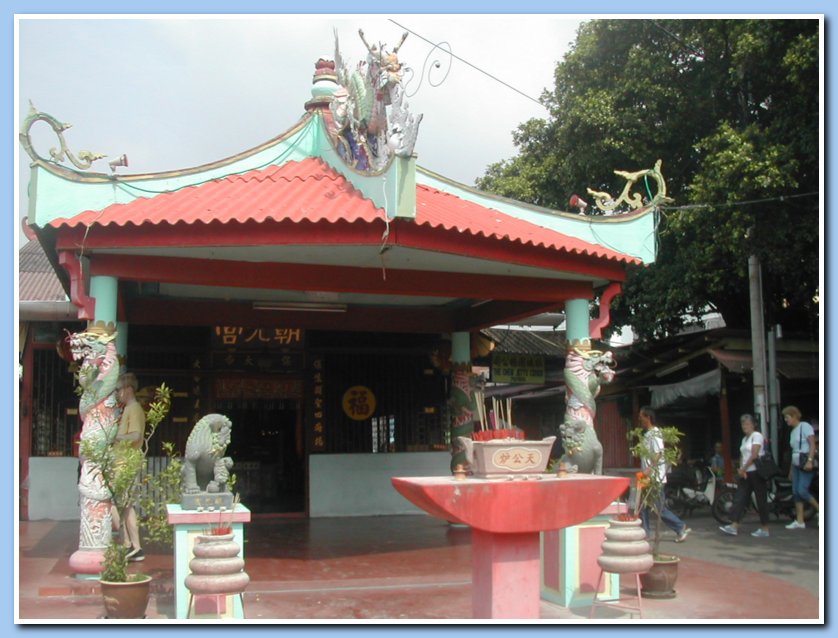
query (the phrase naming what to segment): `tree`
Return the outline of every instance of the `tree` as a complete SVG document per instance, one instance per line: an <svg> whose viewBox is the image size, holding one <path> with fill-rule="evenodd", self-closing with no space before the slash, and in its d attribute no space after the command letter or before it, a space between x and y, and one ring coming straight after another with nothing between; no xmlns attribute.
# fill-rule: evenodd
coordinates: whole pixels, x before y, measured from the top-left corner
<svg viewBox="0 0 838 638"><path fill-rule="evenodd" d="M612 329L631 324L641 337L662 336L698 319L709 309L719 311L729 327L749 327L747 258L753 253L761 257L767 324L781 323L787 330L804 330L817 335L819 189L819 21L766 19L762 20L595 20L581 25L573 48L556 67L554 89L541 95L550 117L526 121L512 134L519 155L490 165L477 183L480 188L542 206L566 210L571 193L584 193L586 187L613 192L621 186L613 171L649 168L661 157L668 191L676 203L661 210L658 259L652 266L632 268L622 294L612 307Z"/></svg>

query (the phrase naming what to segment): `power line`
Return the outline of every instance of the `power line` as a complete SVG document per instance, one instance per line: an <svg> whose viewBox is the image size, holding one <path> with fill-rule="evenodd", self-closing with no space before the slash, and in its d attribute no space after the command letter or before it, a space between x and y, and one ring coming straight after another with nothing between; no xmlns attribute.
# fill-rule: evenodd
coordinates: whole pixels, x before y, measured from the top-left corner
<svg viewBox="0 0 838 638"><path fill-rule="evenodd" d="M529 100L534 102L543 108L550 110L546 106L536 99L527 94L497 77L447 50L449 55L495 81L512 90ZM390 18L389 21L419 38L436 48L438 45L405 26Z"/></svg>
<svg viewBox="0 0 838 638"><path fill-rule="evenodd" d="M658 207L664 210L681 210L724 207L737 206L779 201L782 202L787 200L818 195L820 191L813 191L805 193L788 195L783 195L774 197L734 202L703 203L697 204L690 204L678 206L668 206L662 205Z"/></svg>

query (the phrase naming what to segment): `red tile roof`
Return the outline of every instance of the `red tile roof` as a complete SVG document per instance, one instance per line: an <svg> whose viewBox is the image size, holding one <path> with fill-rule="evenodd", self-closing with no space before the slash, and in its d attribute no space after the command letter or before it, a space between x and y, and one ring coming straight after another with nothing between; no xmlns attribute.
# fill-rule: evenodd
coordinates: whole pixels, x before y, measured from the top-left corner
<svg viewBox="0 0 838 638"><path fill-rule="evenodd" d="M342 176L320 159L308 158L301 161L290 161L285 164L228 176L178 190L138 199L128 204L114 204L100 211L86 211L72 217L55 219L50 225L60 227L156 224L264 221L319 222L380 222L384 213ZM641 262L634 257L545 228L424 185L417 185L415 224L438 229L537 246L624 262Z"/></svg>
<svg viewBox="0 0 838 638"><path fill-rule="evenodd" d="M433 227L492 238L500 239L574 253L599 257L632 263L641 263L640 259L545 228L424 185L417 185L417 205L416 223Z"/></svg>

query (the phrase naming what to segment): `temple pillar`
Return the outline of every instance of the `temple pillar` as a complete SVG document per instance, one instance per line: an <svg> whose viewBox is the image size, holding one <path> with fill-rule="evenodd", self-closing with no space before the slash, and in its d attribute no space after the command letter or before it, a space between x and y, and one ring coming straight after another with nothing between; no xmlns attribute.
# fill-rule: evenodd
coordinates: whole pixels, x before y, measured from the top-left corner
<svg viewBox="0 0 838 638"><path fill-rule="evenodd" d="M469 332L456 332L452 334L451 359L451 386L449 400L451 408L450 415L450 443L452 457L450 467L453 472L459 465L466 466L466 461L465 449L460 446L457 437L470 437L474 430L475 409L474 382L474 376L472 372L470 347L471 343Z"/></svg>
<svg viewBox="0 0 838 638"><path fill-rule="evenodd" d="M569 346L579 346L585 344L590 348L590 341L589 326L590 322L589 303L588 299L573 299L567 301L565 305L566 325L566 338Z"/></svg>
<svg viewBox="0 0 838 638"><path fill-rule="evenodd" d="M128 322L119 321L116 323L117 329L116 338L115 342L118 359L120 363L121 372L125 370L127 358L127 356Z"/></svg>
<svg viewBox="0 0 838 638"><path fill-rule="evenodd" d="M80 455L86 441L96 445L111 439L119 422L119 409L117 405L116 386L119 373L116 325L118 279L108 276L91 276L89 299L93 300L94 317L83 332L72 336L71 347L82 356L81 369L93 370L91 374L80 375L82 390L79 407L82 424ZM82 464L78 487L80 495L80 523L79 548L70 557L69 564L76 577L95 578L100 572L104 553L112 538L112 526L110 493L104 484L101 473L96 465L80 457Z"/></svg>
<svg viewBox="0 0 838 638"><path fill-rule="evenodd" d="M92 276L90 282L90 296L96 300L94 312L95 312L94 323L100 321L106 325L109 323L116 325L117 307L117 295L118 281L116 277L108 276Z"/></svg>
<svg viewBox="0 0 838 638"><path fill-rule="evenodd" d="M589 304L587 299L572 299L565 304L567 349L564 372L566 391L566 403L564 420L560 428L564 454L561 460L568 465L570 470L582 473L602 474L602 461L603 451L595 430L596 398L599 393L601 384L610 382L614 376L614 362L612 353L591 350Z"/></svg>

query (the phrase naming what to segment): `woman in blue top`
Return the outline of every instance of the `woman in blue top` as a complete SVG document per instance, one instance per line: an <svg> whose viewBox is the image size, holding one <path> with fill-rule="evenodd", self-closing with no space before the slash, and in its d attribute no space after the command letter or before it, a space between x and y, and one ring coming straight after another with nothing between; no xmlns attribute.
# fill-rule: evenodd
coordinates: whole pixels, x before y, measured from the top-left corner
<svg viewBox="0 0 838 638"><path fill-rule="evenodd" d="M791 453L791 464L789 477L792 481L793 496L795 501L796 519L786 526L787 529L805 529L804 514L804 506L807 501L819 512L819 504L809 491L814 471L814 461L816 450L814 431L813 427L807 422L801 421L802 414L796 406L787 406L782 411L786 424L791 428L790 439Z"/></svg>

